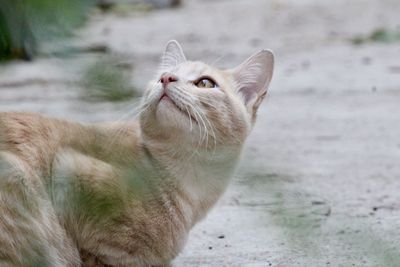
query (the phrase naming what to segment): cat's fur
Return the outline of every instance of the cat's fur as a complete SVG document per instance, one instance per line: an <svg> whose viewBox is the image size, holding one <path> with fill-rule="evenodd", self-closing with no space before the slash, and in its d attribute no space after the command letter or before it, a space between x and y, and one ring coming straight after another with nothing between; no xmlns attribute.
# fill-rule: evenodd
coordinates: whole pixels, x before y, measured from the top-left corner
<svg viewBox="0 0 400 267"><path fill-rule="evenodd" d="M0 113L0 266L166 266L182 249L190 229L203 217L224 191L239 158L243 144L254 123L257 109L265 95L273 71L273 56L270 51L264 50L254 55L238 67L230 70L220 70L200 62L187 61L178 43L172 40L166 47L158 77L145 92L139 121L130 123L114 123L85 125L28 113ZM218 83L218 88L198 88L192 82L202 76L210 77ZM158 79L164 73L173 74L178 80L164 87ZM168 94L168 98L160 99L164 93Z"/></svg>

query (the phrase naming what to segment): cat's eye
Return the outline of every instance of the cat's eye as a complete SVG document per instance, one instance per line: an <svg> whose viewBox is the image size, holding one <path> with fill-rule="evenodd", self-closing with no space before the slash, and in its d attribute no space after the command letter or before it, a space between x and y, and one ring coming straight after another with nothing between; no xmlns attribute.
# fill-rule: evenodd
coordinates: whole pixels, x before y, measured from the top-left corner
<svg viewBox="0 0 400 267"><path fill-rule="evenodd" d="M208 78L201 78L194 83L198 88L216 88L217 86L217 85L212 79Z"/></svg>

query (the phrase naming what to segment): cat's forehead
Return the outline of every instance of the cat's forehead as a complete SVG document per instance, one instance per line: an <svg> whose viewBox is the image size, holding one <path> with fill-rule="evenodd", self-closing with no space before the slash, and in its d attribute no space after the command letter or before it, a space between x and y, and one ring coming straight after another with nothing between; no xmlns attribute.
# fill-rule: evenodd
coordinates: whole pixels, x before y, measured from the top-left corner
<svg viewBox="0 0 400 267"><path fill-rule="evenodd" d="M217 69L206 64L202 62L196 61L187 61L182 63L177 66L172 70L173 74L174 74L181 78L192 81L197 79L202 76L216 76L216 77L220 76L220 71Z"/></svg>

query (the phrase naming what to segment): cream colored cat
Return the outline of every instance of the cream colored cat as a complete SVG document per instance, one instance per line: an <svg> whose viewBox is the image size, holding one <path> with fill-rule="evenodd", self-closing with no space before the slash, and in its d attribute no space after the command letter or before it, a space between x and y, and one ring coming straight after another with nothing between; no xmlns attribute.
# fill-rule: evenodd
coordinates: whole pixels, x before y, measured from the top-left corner
<svg viewBox="0 0 400 267"><path fill-rule="evenodd" d="M200 62L187 61L178 43L172 40L167 46L157 79L150 84L143 97L142 108L139 121L130 123L113 123L86 125L50 118L28 113L0 113L0 266L166 266L180 252L185 243L189 230L203 217L225 190L239 158L244 143L255 121L257 109L266 94L273 70L273 56L270 51L264 50L254 55L234 69L220 70Z"/></svg>

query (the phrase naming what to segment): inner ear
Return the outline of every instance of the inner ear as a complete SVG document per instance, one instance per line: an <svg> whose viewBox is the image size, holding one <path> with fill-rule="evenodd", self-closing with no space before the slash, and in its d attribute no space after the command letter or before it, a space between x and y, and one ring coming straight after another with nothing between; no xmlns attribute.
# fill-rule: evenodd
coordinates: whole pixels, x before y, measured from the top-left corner
<svg viewBox="0 0 400 267"><path fill-rule="evenodd" d="M186 58L180 45L176 40L172 40L167 43L164 54L163 55L161 61L160 68L162 71L170 69L186 61Z"/></svg>
<svg viewBox="0 0 400 267"><path fill-rule="evenodd" d="M237 85L237 90L243 99L245 105L251 107L255 105L255 104L259 105L266 94L267 90L273 74L274 62L274 57L272 52L268 50L263 50L253 55L233 70L234 79Z"/></svg>

